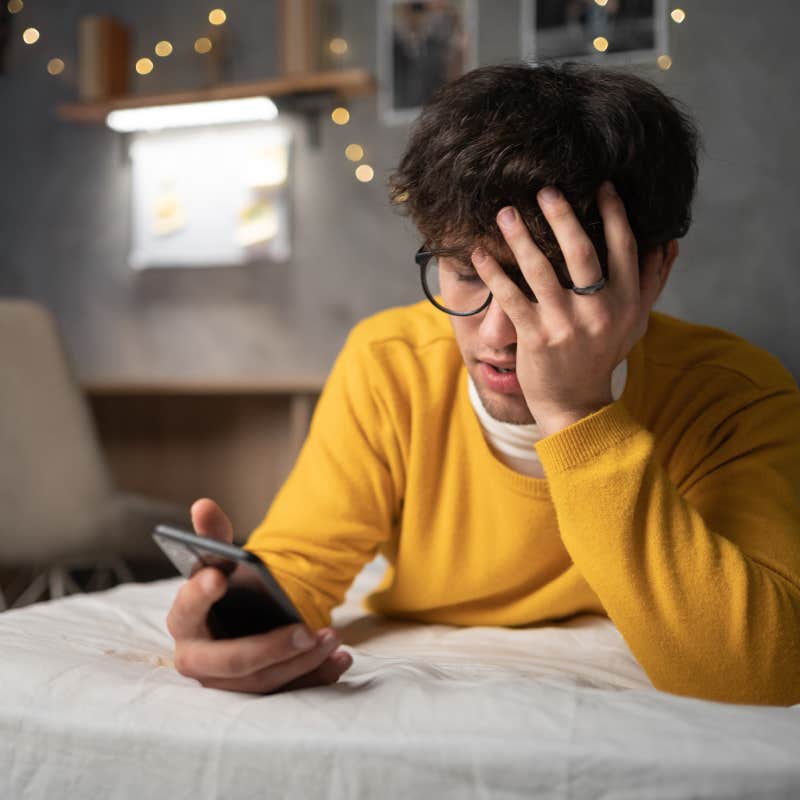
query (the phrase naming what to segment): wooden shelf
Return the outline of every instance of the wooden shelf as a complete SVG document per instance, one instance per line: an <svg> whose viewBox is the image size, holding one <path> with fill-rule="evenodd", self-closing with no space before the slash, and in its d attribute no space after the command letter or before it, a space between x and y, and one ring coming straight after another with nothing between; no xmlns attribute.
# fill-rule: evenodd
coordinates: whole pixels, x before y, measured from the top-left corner
<svg viewBox="0 0 800 800"><path fill-rule="evenodd" d="M203 90L167 93L155 95L131 95L99 103L87 104L83 103L63 104L57 107L57 116L65 122L88 124L100 124L104 122L108 113L113 110L210 101L259 96L268 96L273 99L288 98L299 98L306 95L327 94L343 98L349 98L371 94L375 89L374 79L366 70L358 69L343 70L287 76L245 83L225 85Z"/></svg>
<svg viewBox="0 0 800 800"><path fill-rule="evenodd" d="M144 396L234 396L257 395L311 395L320 393L326 379L324 375L305 375L265 380L227 380L205 381L180 380L166 381L115 381L87 380L82 382L82 389L89 395L97 397Z"/></svg>

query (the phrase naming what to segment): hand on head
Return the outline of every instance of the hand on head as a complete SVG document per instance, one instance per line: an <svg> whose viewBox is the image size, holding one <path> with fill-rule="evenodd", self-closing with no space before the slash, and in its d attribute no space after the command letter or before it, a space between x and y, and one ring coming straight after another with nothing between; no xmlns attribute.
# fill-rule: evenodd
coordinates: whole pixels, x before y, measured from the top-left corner
<svg viewBox="0 0 800 800"><path fill-rule="evenodd" d="M554 433L612 402L611 377L614 368L625 358L647 329L649 314L663 286L678 248L673 246L667 260L660 249L646 253L641 271L637 246L622 200L608 181L597 190L597 201L603 223L608 252L608 280L603 279L600 261L590 239L564 195L552 186L538 192L538 202L565 257L573 287L571 293L562 287L551 264L533 240L518 212L512 207L503 208L497 215L498 226L537 302L533 304L484 249L478 247L472 254L473 264L501 310L513 325L516 336L516 375L530 411L545 436Z"/></svg>

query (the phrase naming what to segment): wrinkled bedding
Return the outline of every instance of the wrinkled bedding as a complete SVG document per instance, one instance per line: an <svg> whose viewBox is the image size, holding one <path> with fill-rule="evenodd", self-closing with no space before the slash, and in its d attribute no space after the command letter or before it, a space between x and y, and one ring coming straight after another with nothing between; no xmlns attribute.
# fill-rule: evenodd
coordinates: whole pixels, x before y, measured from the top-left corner
<svg viewBox="0 0 800 800"><path fill-rule="evenodd" d="M364 613L359 600L380 578L380 561L363 571L334 617L355 662L338 685L262 697L207 689L174 671L164 617L181 579L127 585L0 614L0 798L227 798L513 798L522 797L717 798L800 797L800 709L725 705L672 696L654 689L610 620L586 615L560 625L518 630L425 626L384 620Z"/></svg>

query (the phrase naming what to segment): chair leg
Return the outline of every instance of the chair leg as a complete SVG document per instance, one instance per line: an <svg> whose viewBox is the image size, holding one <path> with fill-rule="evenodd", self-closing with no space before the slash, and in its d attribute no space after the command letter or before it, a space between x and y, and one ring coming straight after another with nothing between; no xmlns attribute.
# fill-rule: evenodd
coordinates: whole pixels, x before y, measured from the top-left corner
<svg viewBox="0 0 800 800"><path fill-rule="evenodd" d="M130 569L123 559L117 555L108 560L108 566L113 573L118 583L135 582L135 577Z"/></svg>
<svg viewBox="0 0 800 800"><path fill-rule="evenodd" d="M35 577L33 581L28 586L12 603L11 608L19 608L35 602L41 597L48 588L49 578L48 571L44 571Z"/></svg>
<svg viewBox="0 0 800 800"><path fill-rule="evenodd" d="M72 576L72 570L88 566L83 562L79 564L56 564L46 569L37 575L9 606L0 587L0 612L9 608L19 608L36 602L48 591L50 600L60 598L73 594L85 592ZM116 584L135 581L135 577L123 559L117 555L100 559L92 565L95 569L87 584L87 590L94 590L111 587Z"/></svg>

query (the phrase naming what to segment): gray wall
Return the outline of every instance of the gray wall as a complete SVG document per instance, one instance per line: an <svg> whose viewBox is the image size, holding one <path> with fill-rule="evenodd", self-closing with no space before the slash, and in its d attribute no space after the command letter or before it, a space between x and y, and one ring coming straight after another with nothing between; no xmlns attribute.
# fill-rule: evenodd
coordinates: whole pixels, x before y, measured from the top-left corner
<svg viewBox="0 0 800 800"><path fill-rule="evenodd" d="M209 270L154 270L139 274L127 268L129 175L124 139L102 127L70 125L54 120L54 105L74 98L75 28L81 14L103 11L117 15L135 28L138 54L163 37L186 42L202 32L209 2L133 0L39 0L17 18L6 74L0 80L0 293L41 299L57 313L82 377L88 381L287 378L325 373L352 322L377 309L419 297L411 256L417 243L413 230L388 206L383 179L398 159L407 133L405 126L385 127L377 119L375 97L353 103L351 124L343 129L324 122L321 149L309 148L303 124L296 122L294 257L292 263ZM762 0L758 3L687 0L685 23L670 26L673 69L647 72L663 89L685 101L698 118L707 142L693 228L681 245L681 255L659 307L666 312L733 330L777 354L800 377L800 345L794 311L800 302L800 245L795 231L800 170L797 157L800 58L796 44L797 12L794 0ZM226 0L230 30L237 48L231 79L247 80L276 74L276 3ZM480 2L479 51L482 64L514 59L518 54L518 2ZM365 0L339 2L340 33L351 42L346 64L376 68L376 4ZM203 79L189 53L147 79L152 89L197 86ZM378 176L371 184L357 184L342 151L349 141L361 141ZM50 55L61 55L71 68L60 78L50 78L43 69ZM42 41L33 48L23 47L18 33L30 23L42 30Z"/></svg>

